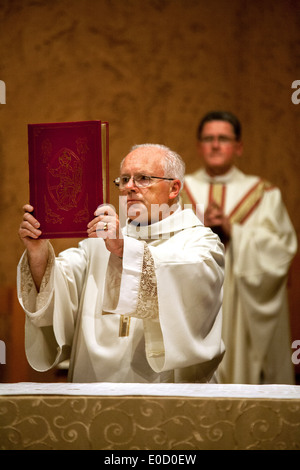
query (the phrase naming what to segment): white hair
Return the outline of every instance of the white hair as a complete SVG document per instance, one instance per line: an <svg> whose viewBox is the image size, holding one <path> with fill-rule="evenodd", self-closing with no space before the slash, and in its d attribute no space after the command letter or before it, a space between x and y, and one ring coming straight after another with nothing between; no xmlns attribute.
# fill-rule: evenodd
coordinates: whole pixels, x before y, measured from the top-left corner
<svg viewBox="0 0 300 470"><path fill-rule="evenodd" d="M130 152L140 148L151 148L163 151L164 153L164 177L169 178L179 179L181 182L181 188L183 187L185 171L185 164L183 160L179 154L172 150L168 147L160 144L147 143L145 144L134 145L131 149ZM126 157L121 161L121 168L124 161Z"/></svg>

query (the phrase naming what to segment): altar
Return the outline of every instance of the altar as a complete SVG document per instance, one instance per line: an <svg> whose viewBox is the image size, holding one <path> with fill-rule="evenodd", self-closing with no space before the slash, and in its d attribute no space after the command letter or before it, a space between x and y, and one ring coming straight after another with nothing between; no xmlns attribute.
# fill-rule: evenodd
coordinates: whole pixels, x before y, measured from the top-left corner
<svg viewBox="0 0 300 470"><path fill-rule="evenodd" d="M286 450L300 450L300 386L272 385L252 386L248 385L174 384L124 384L102 383L87 384L65 383L18 383L14 384L0 384L0 450L81 450L130 451L141 450L172 451L271 449Z"/></svg>

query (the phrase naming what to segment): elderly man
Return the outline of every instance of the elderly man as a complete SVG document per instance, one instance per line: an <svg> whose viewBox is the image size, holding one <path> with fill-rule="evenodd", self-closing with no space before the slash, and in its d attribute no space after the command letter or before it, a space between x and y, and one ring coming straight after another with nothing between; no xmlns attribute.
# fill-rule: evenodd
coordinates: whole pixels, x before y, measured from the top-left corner
<svg viewBox="0 0 300 470"><path fill-rule="evenodd" d="M125 204L128 216L126 226L121 229L119 219L114 209L109 205L98 208L87 228L88 237L75 248L66 250L55 258L50 241L39 239L42 228L32 214L33 208L29 205L24 206L24 216L18 233L26 248L18 267L18 289L20 302L26 313L26 343L27 357L33 368L43 372L70 357L69 380L75 382L207 382L215 380L215 373L224 353L221 337L221 312L224 260L223 247L218 238L209 228L205 228L191 210L181 210L178 200L184 174L184 164L179 156L166 147L153 144L145 144L132 149L122 162L120 177L115 180Z"/></svg>
<svg viewBox="0 0 300 470"><path fill-rule="evenodd" d="M227 383L293 383L294 379L291 358L289 315L286 294L286 283L289 266L297 248L296 235L281 197L280 190L259 177L242 173L236 166L243 151L240 121L231 113L219 111L209 113L201 120L197 133L197 147L203 166L192 175L187 175L185 181L185 189L182 194L183 200L204 205L205 209L204 219L206 225L212 228L219 235L226 247L226 266L224 286L223 317L223 337L226 349L226 353L220 369L220 381Z"/></svg>

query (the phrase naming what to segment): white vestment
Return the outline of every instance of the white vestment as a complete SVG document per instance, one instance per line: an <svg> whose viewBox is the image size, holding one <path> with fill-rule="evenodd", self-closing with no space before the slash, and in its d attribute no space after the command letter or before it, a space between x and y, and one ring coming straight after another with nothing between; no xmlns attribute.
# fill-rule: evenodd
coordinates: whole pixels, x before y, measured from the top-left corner
<svg viewBox="0 0 300 470"><path fill-rule="evenodd" d="M43 372L70 357L70 381L78 382L210 382L225 352L221 337L222 323L221 310L224 273L224 249L217 236L209 229L204 227L191 210L179 211L151 226L137 227L129 223L124 229L124 251L122 259L108 252L102 239L87 239L81 242L78 248L65 250L56 259L49 242L50 259L39 294L37 293L29 270L26 251L22 256L18 268L18 292L19 300L26 314L25 339L27 357L33 368ZM131 320L125 326L119 319Z"/></svg>
<svg viewBox="0 0 300 470"><path fill-rule="evenodd" d="M202 169L186 177L182 203L199 204L198 209L201 213L201 203L204 210L210 201L214 200L222 207L225 214L231 218L232 230L230 242L226 245L223 308L223 336L226 352L219 371L220 383L247 383L251 384L268 383L294 383L294 377L290 338L289 315L286 292L286 285L288 270L292 259L297 249L296 235L278 189L255 176L246 175L234 167L225 175L212 178Z"/></svg>

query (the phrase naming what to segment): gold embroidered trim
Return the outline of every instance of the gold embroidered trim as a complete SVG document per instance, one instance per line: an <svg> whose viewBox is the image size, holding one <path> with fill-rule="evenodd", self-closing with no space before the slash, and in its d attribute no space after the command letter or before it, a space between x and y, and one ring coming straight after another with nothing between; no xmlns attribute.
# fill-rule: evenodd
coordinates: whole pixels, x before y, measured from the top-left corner
<svg viewBox="0 0 300 470"><path fill-rule="evenodd" d="M35 286L31 273L29 266L27 252L25 252L25 253L20 266L21 280L21 294L23 302L25 309L29 310L29 294Z"/></svg>
<svg viewBox="0 0 300 470"><path fill-rule="evenodd" d="M158 310L157 287L157 283L153 258L149 249L145 243L144 248L144 252L143 265L140 283L140 287L138 297L138 301L136 311L131 315L141 319L154 319L158 318Z"/></svg>
<svg viewBox="0 0 300 470"><path fill-rule="evenodd" d="M27 252L26 251L20 266L21 278L21 293L24 306L27 310L29 307L29 296L33 289L37 290L36 289L35 284L32 277L28 260ZM48 262L44 276L41 283L39 297L39 304L43 304L43 292L48 284L50 280L51 272L53 266L55 262L55 256L49 243L49 247L48 249L49 253ZM46 297L48 297L49 293L45 293Z"/></svg>

